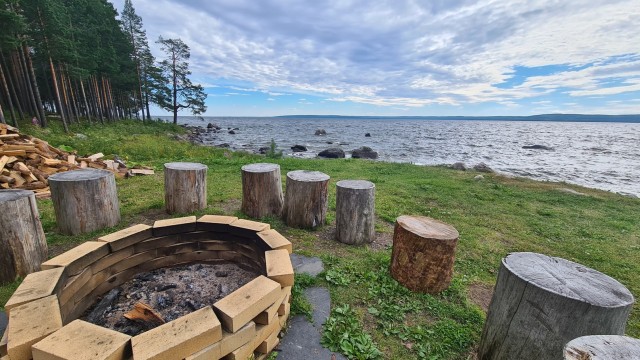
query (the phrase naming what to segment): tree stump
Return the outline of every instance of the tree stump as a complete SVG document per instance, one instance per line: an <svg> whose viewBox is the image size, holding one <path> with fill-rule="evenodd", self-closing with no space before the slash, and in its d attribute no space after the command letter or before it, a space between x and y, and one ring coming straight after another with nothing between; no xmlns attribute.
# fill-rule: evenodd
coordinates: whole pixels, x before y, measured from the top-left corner
<svg viewBox="0 0 640 360"><path fill-rule="evenodd" d="M4 284L15 280L18 276L23 277L30 273L40 270L40 264L47 259L47 244L39 216L35 195L32 191L22 190L0 190L0 284Z"/></svg>
<svg viewBox="0 0 640 360"><path fill-rule="evenodd" d="M440 292L448 287L451 281L455 256L455 251L459 234L456 229L449 225L431 218L422 216L403 216L397 217L394 232L390 272L392 277L412 291L435 294Z"/></svg>
<svg viewBox="0 0 640 360"><path fill-rule="evenodd" d="M48 178L57 224L60 232L69 235L75 235L117 225L120 220L120 213L114 174L106 170L92 169L83 169L54 174Z"/></svg>
<svg viewBox="0 0 640 360"><path fill-rule="evenodd" d="M176 162L164 164L165 196L165 204L166 210L169 214L182 213L189 213L206 208L207 204L207 193L206 178L208 166L197 163Z"/></svg>
<svg viewBox="0 0 640 360"><path fill-rule="evenodd" d="M328 184L330 177L322 172L302 170L287 172L284 210L283 211L283 217L285 222L288 226L302 228L314 228L325 223L328 204Z"/></svg>
<svg viewBox="0 0 640 360"><path fill-rule="evenodd" d="M338 241L348 244L357 244L370 243L374 240L375 234L375 185L371 182L363 180L343 180L336 183L336 237Z"/></svg>
<svg viewBox="0 0 640 360"><path fill-rule="evenodd" d="M640 359L640 339L617 335L592 335L588 336L582 336L567 343L564 349L564 360L608 360L612 359L621 360L635 360Z"/></svg>
<svg viewBox="0 0 640 360"><path fill-rule="evenodd" d="M571 340L584 335L599 334L623 335L634 299L631 293L620 283L607 275L573 262L540 254L523 252L510 254L502 260L494 292L483 331L478 354L480 359L562 359L564 345Z"/></svg>
<svg viewBox="0 0 640 360"><path fill-rule="evenodd" d="M242 183L243 197L241 209L244 213L253 218L260 218L271 215L279 217L281 215L284 202L284 198L282 188L280 166L276 164L266 163L257 163L243 166L241 169L242 175Z"/></svg>

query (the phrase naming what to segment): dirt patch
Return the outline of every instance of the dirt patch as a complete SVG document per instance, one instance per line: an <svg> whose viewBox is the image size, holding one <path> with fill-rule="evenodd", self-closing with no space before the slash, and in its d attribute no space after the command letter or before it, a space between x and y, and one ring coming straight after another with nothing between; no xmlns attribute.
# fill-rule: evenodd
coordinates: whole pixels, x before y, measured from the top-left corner
<svg viewBox="0 0 640 360"><path fill-rule="evenodd" d="M258 274L241 268L235 264L194 264L177 267L158 269L153 271L139 274L129 281L105 294L95 305L88 309L82 319L89 322L133 336L154 328L158 324L143 323L130 320L124 317L125 313L131 311L136 303L141 302L149 306L161 316L164 321L168 322L204 307L211 305L255 278Z"/></svg>
<svg viewBox="0 0 640 360"><path fill-rule="evenodd" d="M376 231L374 241L367 245L371 250L376 251L386 250L391 248L393 241L393 225L390 224L379 219L376 219L377 228L383 227L383 232ZM314 234L317 239L321 241L315 244L320 246L323 250L329 250L335 247L336 243L340 243L336 239L336 228L335 223L328 224L324 226ZM353 245L342 244L346 246L351 246Z"/></svg>
<svg viewBox="0 0 640 360"><path fill-rule="evenodd" d="M493 287L489 285L481 283L474 283L469 286L468 292L468 296L471 302L479 306L483 311L486 315L493 295Z"/></svg>

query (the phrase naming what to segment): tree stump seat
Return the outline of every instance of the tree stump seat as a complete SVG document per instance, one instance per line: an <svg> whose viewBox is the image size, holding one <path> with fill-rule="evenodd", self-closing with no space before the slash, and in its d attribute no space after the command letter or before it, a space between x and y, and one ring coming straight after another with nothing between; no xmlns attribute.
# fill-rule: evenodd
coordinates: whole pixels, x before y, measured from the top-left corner
<svg viewBox="0 0 640 360"><path fill-rule="evenodd" d="M449 286L453 273L453 268L455 257L455 251L459 234L456 229L450 225L428 217L403 215L397 218L394 231L391 265L390 272L393 278L412 291L427 293L437 293L443 291Z"/></svg>
<svg viewBox="0 0 640 360"><path fill-rule="evenodd" d="M276 164L266 163L256 163L243 166L241 169L242 175L242 189L243 195L241 208L244 213L253 218L262 218L266 216L281 216L284 200L281 178L280 166Z"/></svg>
<svg viewBox="0 0 640 360"><path fill-rule="evenodd" d="M204 164L185 162L164 163L164 174L165 206L167 213L171 214L182 213L189 213L200 210L205 209L207 205L207 178L206 178L208 167Z"/></svg>
<svg viewBox="0 0 640 360"><path fill-rule="evenodd" d="M363 180L343 180L336 183L336 239L343 243L356 245L373 242L375 235L375 185L371 182Z"/></svg>
<svg viewBox="0 0 640 360"><path fill-rule="evenodd" d="M634 299L630 291L613 278L597 271L567 260L534 253L523 252L510 254L502 260L494 292L481 338L478 355L480 359L562 359L564 344L583 335L600 334L623 335Z"/></svg>
<svg viewBox="0 0 640 360"><path fill-rule="evenodd" d="M287 173L283 219L288 226L302 228L314 228L325 224L328 205L328 184L330 177L322 172L302 170L295 170Z"/></svg>
<svg viewBox="0 0 640 360"><path fill-rule="evenodd" d="M4 284L15 280L18 276L23 277L33 272L40 270L40 264L47 259L47 245L45 235L43 231L36 202L35 194L31 191L23 190L0 190L0 284Z"/></svg>
<svg viewBox="0 0 640 360"><path fill-rule="evenodd" d="M120 220L120 212L114 173L109 171L97 169L81 169L54 174L48 178L58 228L61 233L69 235L76 235L116 225Z"/></svg>
<svg viewBox="0 0 640 360"><path fill-rule="evenodd" d="M619 360L635 360L640 359L640 339L633 338L619 335L590 335L580 337L569 342L564 349L564 360L608 360L612 359Z"/></svg>

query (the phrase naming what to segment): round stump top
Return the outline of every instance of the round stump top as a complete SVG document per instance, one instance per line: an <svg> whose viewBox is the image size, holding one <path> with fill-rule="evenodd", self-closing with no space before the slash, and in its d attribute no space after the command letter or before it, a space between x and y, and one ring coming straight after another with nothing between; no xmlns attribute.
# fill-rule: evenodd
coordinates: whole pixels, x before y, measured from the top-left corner
<svg viewBox="0 0 640 360"><path fill-rule="evenodd" d="M503 265L514 274L528 283L550 292L595 306L606 307L617 307L631 305L634 301L634 297L627 288L616 280L598 271L564 259L531 252L519 252L510 254L502 260Z"/></svg>
<svg viewBox="0 0 640 360"><path fill-rule="evenodd" d="M241 170L246 172L257 173L265 173L275 171L280 169L280 166L278 164L266 163L253 163L255 164L250 164L242 166Z"/></svg>
<svg viewBox="0 0 640 360"><path fill-rule="evenodd" d="M318 182L330 180L330 176L321 172L317 171L299 170L295 170L297 171L292 171L287 173L287 177L293 180L301 182Z"/></svg>
<svg viewBox="0 0 640 360"><path fill-rule="evenodd" d="M396 222L406 230L423 238L439 240L450 241L458 239L459 235L458 231L452 226L443 222L424 216L412 216L404 215L397 218Z"/></svg>
<svg viewBox="0 0 640 360"><path fill-rule="evenodd" d="M5 190L0 190L0 203L8 202L17 200L22 198L29 197L34 195L33 191L17 189L9 189Z"/></svg>
<svg viewBox="0 0 640 360"><path fill-rule="evenodd" d="M578 360L587 359L594 360L601 360L618 359L620 360L629 359L627 360L636 359L640 353L640 339L618 335L590 335L577 338L567 343L564 349L565 360ZM584 356L588 353L588 357Z"/></svg>
<svg viewBox="0 0 640 360"><path fill-rule="evenodd" d="M363 180L341 180L336 183L337 187L353 189L368 189L375 188L375 184L369 181Z"/></svg>
<svg viewBox="0 0 640 360"><path fill-rule="evenodd" d="M48 178L49 182L59 182L76 181L80 181L95 180L111 176L116 176L111 172L106 170L96 169L78 169L80 170L75 170L63 172L58 173L53 175Z"/></svg>
<svg viewBox="0 0 640 360"><path fill-rule="evenodd" d="M200 170L207 169L209 168L205 165L200 163L182 162L174 162L170 163L165 163L164 166L165 169L178 170L187 170L185 171L194 170Z"/></svg>

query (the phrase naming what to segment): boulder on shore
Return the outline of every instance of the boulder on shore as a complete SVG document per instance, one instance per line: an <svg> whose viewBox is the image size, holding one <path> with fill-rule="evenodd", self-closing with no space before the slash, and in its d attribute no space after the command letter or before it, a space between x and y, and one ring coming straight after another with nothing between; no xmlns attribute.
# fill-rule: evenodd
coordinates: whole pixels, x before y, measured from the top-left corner
<svg viewBox="0 0 640 360"><path fill-rule="evenodd" d="M522 146L523 149L527 149L542 150L555 150L551 147L550 147L543 145L536 144L534 145L526 145Z"/></svg>
<svg viewBox="0 0 640 360"><path fill-rule="evenodd" d="M327 158L345 158L345 154L343 150L339 148L335 147L331 148L329 148L325 150L324 150L318 154L318 157Z"/></svg>
<svg viewBox="0 0 640 360"><path fill-rule="evenodd" d="M369 147L364 146L358 149L354 149L352 152L352 158L374 159L378 159L378 152L374 151Z"/></svg>
<svg viewBox="0 0 640 360"><path fill-rule="evenodd" d="M473 168L473 169L479 172L492 173L493 171L489 166L482 162L478 164L476 164Z"/></svg>
<svg viewBox="0 0 640 360"><path fill-rule="evenodd" d="M306 152L308 150L306 146L295 144L297 145L292 146L291 149L294 152Z"/></svg>
<svg viewBox="0 0 640 360"><path fill-rule="evenodd" d="M315 135L318 136L323 136L327 134L326 131L327 130L322 129L318 129L315 131Z"/></svg>
<svg viewBox="0 0 640 360"><path fill-rule="evenodd" d="M237 133L233 130L228 131L229 134L235 134Z"/></svg>
<svg viewBox="0 0 640 360"><path fill-rule="evenodd" d="M267 152L268 152L270 148L268 147L260 147L258 150L259 154L267 154Z"/></svg>
<svg viewBox="0 0 640 360"><path fill-rule="evenodd" d="M466 171L466 165L462 162L457 162L452 165L451 166L452 169L462 171Z"/></svg>

